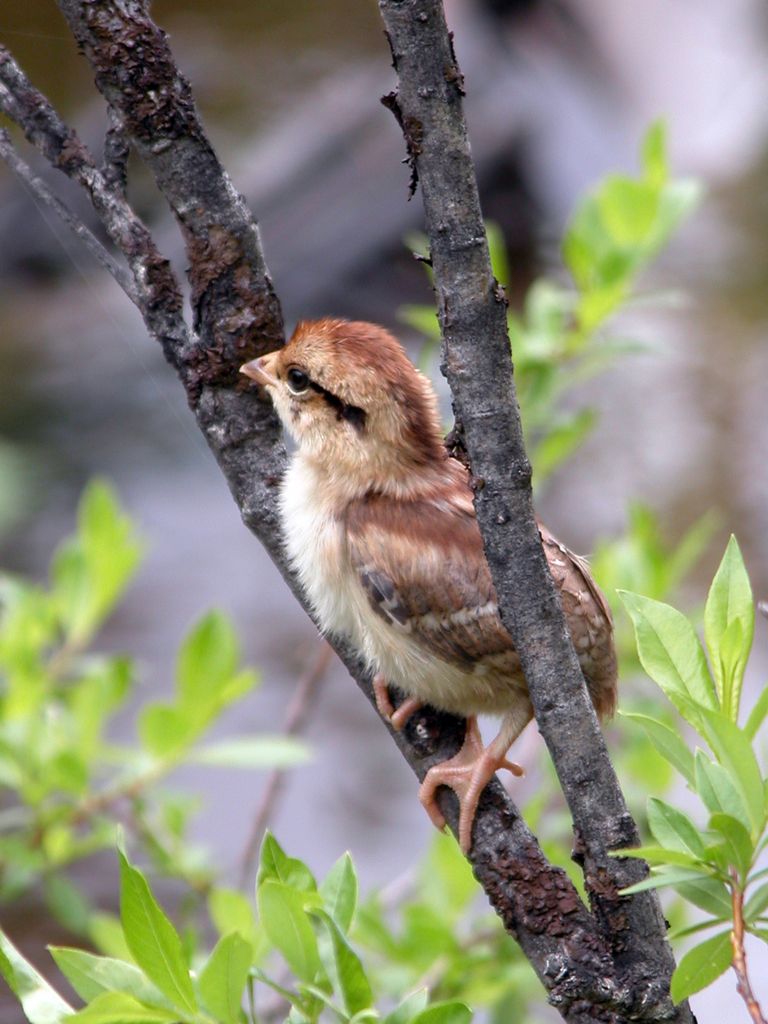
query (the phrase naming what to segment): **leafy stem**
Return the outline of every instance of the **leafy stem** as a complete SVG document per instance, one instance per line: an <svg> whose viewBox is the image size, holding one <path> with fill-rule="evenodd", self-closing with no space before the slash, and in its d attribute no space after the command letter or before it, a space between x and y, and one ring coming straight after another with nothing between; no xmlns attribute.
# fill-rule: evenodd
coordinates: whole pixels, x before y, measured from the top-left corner
<svg viewBox="0 0 768 1024"><path fill-rule="evenodd" d="M743 911L744 905L744 892L739 882L735 871L732 871L732 898L733 928L731 934L731 941L733 953L732 965L737 977L737 992L744 1001L750 1016L754 1024L768 1024L752 989L748 973L744 941L745 928Z"/></svg>

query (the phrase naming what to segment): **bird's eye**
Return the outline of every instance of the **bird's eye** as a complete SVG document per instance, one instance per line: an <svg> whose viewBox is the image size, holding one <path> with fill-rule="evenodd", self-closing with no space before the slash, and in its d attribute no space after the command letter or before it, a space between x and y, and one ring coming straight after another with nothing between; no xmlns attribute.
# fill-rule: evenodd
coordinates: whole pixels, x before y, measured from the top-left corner
<svg viewBox="0 0 768 1024"><path fill-rule="evenodd" d="M307 391L310 383L310 377L303 371L294 367L289 370L287 374L288 387L294 395L300 395Z"/></svg>

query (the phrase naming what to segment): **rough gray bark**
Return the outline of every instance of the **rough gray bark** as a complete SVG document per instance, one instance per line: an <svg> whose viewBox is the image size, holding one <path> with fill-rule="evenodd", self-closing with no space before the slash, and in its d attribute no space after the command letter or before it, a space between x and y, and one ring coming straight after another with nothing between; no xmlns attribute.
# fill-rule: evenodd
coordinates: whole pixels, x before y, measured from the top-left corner
<svg viewBox="0 0 768 1024"><path fill-rule="evenodd" d="M541 732L549 749L574 821L577 849L591 906L613 955L617 976L633 977L638 996L655 1001L661 997L674 966L657 897L650 891L627 902L616 893L641 878L645 870L641 862L612 858L608 851L639 843L637 829L629 813L605 747L541 547L532 505L530 464L527 460L514 385L504 296L493 276L462 108L463 81L439 0L379 0L399 85L383 102L393 110L402 128L412 171L412 188L421 183L443 341L443 368L453 395L456 447L467 454L475 487L475 505L502 616L519 654ZM689 1012L681 1007L679 1017L685 1019Z"/></svg>
<svg viewBox="0 0 768 1024"><path fill-rule="evenodd" d="M588 912L565 874L548 863L514 805L497 782L488 787L480 803L471 858L476 874L509 931L515 935L564 1017L571 1022L690 1019L688 1010L671 1008L666 989L671 963L657 906L651 897L619 898L615 889L635 879L637 870L608 859L605 851L635 838L586 699L539 548L530 511L529 470L520 439L504 320L504 305L491 276L460 106L461 83L438 2L382 2L401 78L399 107L411 155L424 189L451 383L479 488L478 510L506 619L522 654L542 730L549 738L580 837L593 911ZM305 603L283 559L277 510L277 485L286 461L278 424L269 404L236 373L242 362L277 347L283 340L280 308L269 278L256 224L214 154L197 115L188 84L175 65L165 34L152 23L143 0L59 0L60 6L113 112L108 166L101 170L85 147L26 80L7 51L0 50L0 106L50 161L84 187L116 248L126 259L132 283L127 290L182 381L191 407L248 526L266 547L301 602ZM189 258L193 328L184 323L179 286L144 226L124 200L124 138L130 141L150 169L182 228ZM463 721L424 708L394 740L419 778L435 763L455 753L463 735ZM351 649L333 644L370 700L371 684ZM455 796L443 790L440 801L454 830L457 823ZM522 609L513 594L521 585L532 588ZM495 449L477 438L496 431ZM599 786L594 799L581 792L589 783ZM552 736L559 729L570 738L564 744ZM593 835L590 813L600 827ZM482 350L471 339L484 338Z"/></svg>

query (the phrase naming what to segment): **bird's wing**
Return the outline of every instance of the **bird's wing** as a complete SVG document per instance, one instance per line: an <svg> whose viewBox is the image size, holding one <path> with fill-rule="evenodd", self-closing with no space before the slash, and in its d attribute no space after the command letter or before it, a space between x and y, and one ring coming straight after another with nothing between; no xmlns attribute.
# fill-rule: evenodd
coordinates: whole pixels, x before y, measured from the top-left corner
<svg viewBox="0 0 768 1024"><path fill-rule="evenodd" d="M471 501L442 499L403 502L375 495L354 503L349 509L346 524L350 560L375 612L400 631L407 631L420 645L439 658L469 667L487 657L513 651L512 642L499 619L495 595Z"/></svg>
<svg viewBox="0 0 768 1024"><path fill-rule="evenodd" d="M368 497L350 506L346 523L350 560L374 610L397 630L408 632L418 643L437 657L468 668L488 658L501 659L498 668L516 673L520 666L510 637L499 618L495 593L483 551L481 537L469 497L460 495L458 499L401 502L379 496ZM574 554L539 523L544 552L560 596L569 629L598 714L610 714L615 706L617 674L611 615L607 602L592 578L586 560Z"/></svg>
<svg viewBox="0 0 768 1024"><path fill-rule="evenodd" d="M587 560L575 554L555 538L543 524L538 523L545 555L559 593L569 631L573 642L596 709L601 716L612 714L615 708L617 683L617 664L613 636L613 622L610 608L604 596L593 579Z"/></svg>

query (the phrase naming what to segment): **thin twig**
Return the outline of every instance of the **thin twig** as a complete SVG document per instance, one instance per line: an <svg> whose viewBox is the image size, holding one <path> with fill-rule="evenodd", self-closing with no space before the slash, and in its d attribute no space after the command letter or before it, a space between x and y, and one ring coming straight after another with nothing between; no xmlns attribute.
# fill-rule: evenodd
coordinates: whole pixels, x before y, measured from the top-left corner
<svg viewBox="0 0 768 1024"><path fill-rule="evenodd" d="M119 266L102 244L85 224L59 199L53 194L45 183L19 155L13 145L6 129L0 129L0 156L15 175L43 205L52 210L75 234L101 265L106 269L132 301L138 305L138 297L132 279L123 267Z"/></svg>
<svg viewBox="0 0 768 1024"><path fill-rule="evenodd" d="M178 365L184 351L190 347L191 337L182 314L183 303L181 291L168 261L160 254L149 231L122 195L119 184L110 183L98 167L92 154L76 134L63 120L46 97L35 88L7 49L0 45L0 109L22 129L26 137L52 164L84 189L113 244L125 257L134 285L127 293L140 311L149 331L161 344L167 359L174 365ZM115 279L124 287L119 277Z"/></svg>
<svg viewBox="0 0 768 1024"><path fill-rule="evenodd" d="M158 765L154 768L140 775L114 784L97 793L92 794L74 807L71 816L68 820L68 824L73 825L82 824L97 815L102 813L117 803L123 800L136 800L145 790L171 771L176 766L172 763L165 762Z"/></svg>
<svg viewBox="0 0 768 1024"><path fill-rule="evenodd" d="M300 735L314 700L333 656L333 650L324 639L311 663L299 679L289 704L283 724L282 735L289 737ZM287 778L287 769L276 768L268 776L261 799L255 813L248 840L241 859L240 888L246 889L250 883L255 867L262 838L271 819Z"/></svg>
<svg viewBox="0 0 768 1024"><path fill-rule="evenodd" d="M737 991L744 1001L748 1012L754 1024L768 1024L752 989L748 973L746 954L744 946L744 937L745 931L743 913L744 893L733 871L731 884L732 898L733 928L731 934L731 941L733 953L732 965L737 977Z"/></svg>

